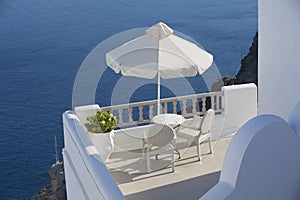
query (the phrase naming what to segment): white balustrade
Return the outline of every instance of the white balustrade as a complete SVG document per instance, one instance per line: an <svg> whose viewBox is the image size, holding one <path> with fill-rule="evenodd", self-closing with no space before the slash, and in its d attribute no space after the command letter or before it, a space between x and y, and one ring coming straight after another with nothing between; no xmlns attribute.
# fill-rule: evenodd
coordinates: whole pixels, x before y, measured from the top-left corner
<svg viewBox="0 0 300 200"><path fill-rule="evenodd" d="M209 93L204 93L185 96L174 97L162 99L160 101L162 107L164 108L160 110L166 113L175 113L180 114L185 117L191 117L195 114L199 115L203 115L206 111L209 105L209 99L210 101L210 108L214 109L216 113L220 113L223 111L222 102L223 92L213 92ZM153 116L157 114L157 100L150 100L152 101L147 101L118 105L110 106L101 108L102 111L112 113L118 116L117 125L118 127L135 125L149 123L153 117ZM138 116L134 116L133 109L138 109ZM189 102L191 102L191 106L186 105Z"/></svg>

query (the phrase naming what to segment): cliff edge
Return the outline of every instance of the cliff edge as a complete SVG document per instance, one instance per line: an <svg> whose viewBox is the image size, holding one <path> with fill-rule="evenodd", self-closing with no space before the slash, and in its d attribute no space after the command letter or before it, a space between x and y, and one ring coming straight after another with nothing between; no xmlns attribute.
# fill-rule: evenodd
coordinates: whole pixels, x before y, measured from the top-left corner
<svg viewBox="0 0 300 200"><path fill-rule="evenodd" d="M64 173L64 166L63 162L57 162L51 166L49 171L49 175L51 178L51 184L46 185L40 192L32 197L31 200L65 200L67 199L66 194L65 176Z"/></svg>
<svg viewBox="0 0 300 200"><path fill-rule="evenodd" d="M255 83L257 86L258 80L258 31L253 39L253 41L248 53L241 61L241 67L236 77L235 83L239 84L250 83Z"/></svg>

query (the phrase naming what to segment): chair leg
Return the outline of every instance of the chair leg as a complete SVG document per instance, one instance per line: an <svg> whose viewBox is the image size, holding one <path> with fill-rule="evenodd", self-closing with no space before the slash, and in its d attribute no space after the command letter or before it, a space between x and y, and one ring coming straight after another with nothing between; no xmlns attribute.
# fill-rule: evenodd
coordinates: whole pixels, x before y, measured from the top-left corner
<svg viewBox="0 0 300 200"><path fill-rule="evenodd" d="M148 149L147 150L147 172L150 173L151 172L150 165L150 157Z"/></svg>
<svg viewBox="0 0 300 200"><path fill-rule="evenodd" d="M197 144L197 149L198 159L201 163L201 152L200 141L198 137Z"/></svg>
<svg viewBox="0 0 300 200"><path fill-rule="evenodd" d="M213 151L212 140L210 136L209 140L210 154L213 154Z"/></svg>
<svg viewBox="0 0 300 200"><path fill-rule="evenodd" d="M176 148L176 139L173 139L172 144L174 148L175 150Z"/></svg>
<svg viewBox="0 0 300 200"><path fill-rule="evenodd" d="M172 156L172 172L176 171L175 170L175 155L173 151Z"/></svg>
<svg viewBox="0 0 300 200"><path fill-rule="evenodd" d="M174 146L174 150L178 155L178 159L182 158L181 157L179 150L176 149L176 140L175 138L172 142L173 148Z"/></svg>

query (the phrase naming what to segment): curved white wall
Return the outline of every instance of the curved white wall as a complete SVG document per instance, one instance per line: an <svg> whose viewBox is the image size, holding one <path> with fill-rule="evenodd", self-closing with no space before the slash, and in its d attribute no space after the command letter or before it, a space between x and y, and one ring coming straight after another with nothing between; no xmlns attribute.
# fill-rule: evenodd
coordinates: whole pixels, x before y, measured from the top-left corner
<svg viewBox="0 0 300 200"><path fill-rule="evenodd" d="M261 115L250 120L242 127L239 130L233 139L229 147L225 156L220 178L219 183L203 196L199 200L254 200L298 200L300 195L299 187L300 185L300 160L298 159L300 150L300 143L299 136L291 127L300 127L288 123L280 117L272 115ZM291 117L290 121L295 122L294 116L299 117L300 105Z"/></svg>
<svg viewBox="0 0 300 200"><path fill-rule="evenodd" d="M96 149L90 141L82 124L73 111L67 111L63 114L64 136L65 146L63 152L65 167L67 195L68 199L100 199L104 200L109 199L125 199L109 172L104 163L101 159Z"/></svg>
<svg viewBox="0 0 300 200"><path fill-rule="evenodd" d="M259 99L258 106L259 114L272 113L287 119L288 115L296 104L300 99L300 93L299 89L300 85L300 56L299 52L300 42L300 0L259 0L259 43L258 81L259 87L258 93Z"/></svg>

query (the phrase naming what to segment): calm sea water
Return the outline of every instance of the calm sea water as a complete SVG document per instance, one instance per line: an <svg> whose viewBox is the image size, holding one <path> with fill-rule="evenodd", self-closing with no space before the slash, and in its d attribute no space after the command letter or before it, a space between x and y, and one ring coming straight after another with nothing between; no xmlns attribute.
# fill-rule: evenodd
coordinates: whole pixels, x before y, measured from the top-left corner
<svg viewBox="0 0 300 200"><path fill-rule="evenodd" d="M50 181L48 174L48 170L51 164L55 162L54 135L58 138L59 151L63 146L63 139L61 113L71 108L72 100L72 89L76 74L84 58L100 42L117 33L133 28L150 26L160 21L165 22L173 28L188 35L201 44L214 55L215 61L222 75L235 75L239 69L241 57L247 53L257 29L257 0L244 0L194 0L188 1L154 0L150 1L138 0L127 1L115 0L46 0L0 0L0 67L1 71L0 90L0 199L6 200L19 199L28 199ZM97 102L101 103L101 93Z"/></svg>

